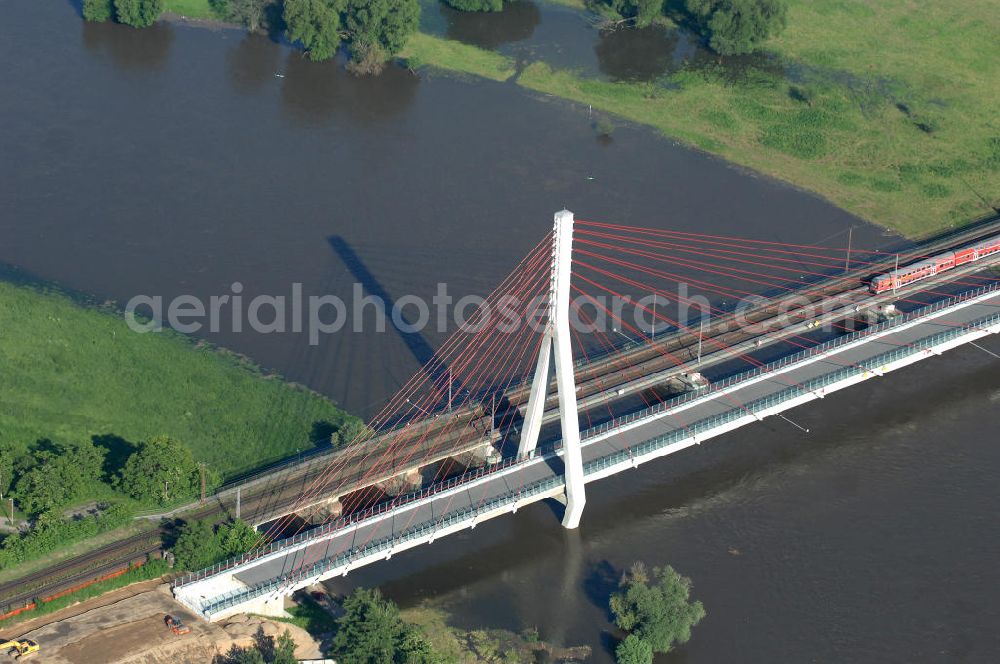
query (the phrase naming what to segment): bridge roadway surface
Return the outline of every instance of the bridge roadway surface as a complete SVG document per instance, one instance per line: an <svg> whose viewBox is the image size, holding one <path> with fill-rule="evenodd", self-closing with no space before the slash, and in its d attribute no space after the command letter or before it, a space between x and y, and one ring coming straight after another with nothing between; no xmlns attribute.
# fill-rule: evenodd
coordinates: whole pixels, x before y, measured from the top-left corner
<svg viewBox="0 0 1000 664"><path fill-rule="evenodd" d="M995 316L1000 312L1000 292L994 291L978 302L939 313L936 319L922 319L878 332L861 342L832 348L817 358L801 361L737 384L727 390L691 400L660 414L636 422L620 433L591 435L582 442L584 465L620 452L640 443L686 428L694 423L741 408L743 404L756 401L829 374L876 358L947 330ZM396 537L423 524L439 523L450 514L467 512L495 499L518 494L521 488L543 480L561 475L561 461L553 454L524 461L503 471L485 476L465 489L444 492L433 498L398 507L394 510L345 527L319 542L284 554L276 553L237 571L234 577L248 588L265 584L321 560L334 559L348 551L360 551L369 543ZM588 473L590 481L595 473Z"/></svg>

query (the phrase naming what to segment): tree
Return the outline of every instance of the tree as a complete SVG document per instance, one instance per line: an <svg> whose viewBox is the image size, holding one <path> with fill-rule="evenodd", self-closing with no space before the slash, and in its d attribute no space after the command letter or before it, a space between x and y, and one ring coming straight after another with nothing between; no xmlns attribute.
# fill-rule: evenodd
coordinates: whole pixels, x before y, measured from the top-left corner
<svg viewBox="0 0 1000 664"><path fill-rule="evenodd" d="M503 7L503 0L445 0L446 4L454 8L462 11L485 12L492 12L501 11Z"/></svg>
<svg viewBox="0 0 1000 664"><path fill-rule="evenodd" d="M259 537L251 526L240 520L222 524L216 527L210 519L185 521L178 530L178 536L172 548L178 566L184 569L193 570L203 569L223 560L241 555L252 549L259 542Z"/></svg>
<svg viewBox="0 0 1000 664"><path fill-rule="evenodd" d="M210 566L225 557L219 540L216 535L212 522L208 519L185 521L179 529L177 538L171 550L174 554L176 563L180 568L188 570L199 570Z"/></svg>
<svg viewBox="0 0 1000 664"><path fill-rule="evenodd" d="M220 548L225 557L232 557L239 556L249 551L260 541L260 537L253 527L241 520L236 520L231 523L219 525L216 535Z"/></svg>
<svg viewBox="0 0 1000 664"><path fill-rule="evenodd" d="M701 602L689 602L691 581L676 572L672 567L654 568L651 585L646 577L645 567L633 566L632 572L624 576L620 584L620 590L611 596L610 607L618 627L629 632L648 644L653 652L667 653L675 643L686 643L690 638L692 629L706 614ZM631 645L629 649L631 655L637 646Z"/></svg>
<svg viewBox="0 0 1000 664"><path fill-rule="evenodd" d="M398 646L395 661L399 664L441 664L445 661L443 657L435 651L429 641L417 628L407 625L398 641Z"/></svg>
<svg viewBox="0 0 1000 664"><path fill-rule="evenodd" d="M25 512L35 514L59 508L83 496L101 477L106 450L94 446L92 442L64 444L43 440L37 443L18 475L14 493L18 503Z"/></svg>
<svg viewBox="0 0 1000 664"><path fill-rule="evenodd" d="M249 647L243 648L233 645L227 653L221 659L221 664L266 664L264 657L255 647Z"/></svg>
<svg viewBox="0 0 1000 664"><path fill-rule="evenodd" d="M344 22L351 36L352 44L380 45L390 56L402 49L408 38L418 27L420 12L419 0L349 0Z"/></svg>
<svg viewBox="0 0 1000 664"><path fill-rule="evenodd" d="M653 660L653 651L651 646L645 641L635 634L629 634L626 638L619 643L615 651L616 660L618 664L650 664Z"/></svg>
<svg viewBox="0 0 1000 664"><path fill-rule="evenodd" d="M686 0L686 9L699 24L707 39L711 49L722 56L745 54L755 51L770 37L777 34L785 27L787 19L787 10L784 0Z"/></svg>
<svg viewBox="0 0 1000 664"><path fill-rule="evenodd" d="M192 498L200 494L200 474L199 469L189 449L179 442L166 436L158 436L140 444L139 448L128 458L116 483L123 492L140 501L165 505L176 499ZM215 485L219 477L212 472L210 484Z"/></svg>
<svg viewBox="0 0 1000 664"><path fill-rule="evenodd" d="M342 27L341 14L344 9L344 0L284 0L283 17L287 27L286 34L291 41L298 41L302 43L309 58L316 61L330 59L335 55L341 40L341 31Z"/></svg>
<svg viewBox="0 0 1000 664"><path fill-rule="evenodd" d="M296 644L289 631L285 630L278 638L273 649L273 656L271 660L271 664L297 664L298 660L295 656Z"/></svg>
<svg viewBox="0 0 1000 664"><path fill-rule="evenodd" d="M359 587L343 603L344 615L337 620L338 628L332 643L333 650L337 655L336 659L343 664L375 664L394 661L397 644L403 633L403 624L397 607L391 602L384 599L378 589L368 590Z"/></svg>
<svg viewBox="0 0 1000 664"><path fill-rule="evenodd" d="M84 0L82 6L82 15L85 20L93 22L105 22L114 19L114 0Z"/></svg>
<svg viewBox="0 0 1000 664"><path fill-rule="evenodd" d="M230 21L236 22L241 24L250 31L256 31L263 26L267 7L273 0L210 0L210 3L219 15Z"/></svg>
<svg viewBox="0 0 1000 664"><path fill-rule="evenodd" d="M138 28L144 28L153 24L163 12L163 0L114 0L114 4L117 21Z"/></svg>
<svg viewBox="0 0 1000 664"><path fill-rule="evenodd" d="M331 444L335 447L346 445L354 441L363 434L370 436L374 432L359 418L351 416L346 416L331 436Z"/></svg>

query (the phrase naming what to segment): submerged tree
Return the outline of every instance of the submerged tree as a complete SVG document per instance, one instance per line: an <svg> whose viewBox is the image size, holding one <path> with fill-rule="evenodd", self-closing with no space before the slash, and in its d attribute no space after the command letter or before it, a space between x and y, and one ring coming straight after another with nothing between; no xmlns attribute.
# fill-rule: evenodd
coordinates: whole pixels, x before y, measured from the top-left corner
<svg viewBox="0 0 1000 664"><path fill-rule="evenodd" d="M617 664L651 664L653 660L653 651L650 644L635 634L629 634L626 638L621 641L616 648L615 653Z"/></svg>
<svg viewBox="0 0 1000 664"><path fill-rule="evenodd" d="M637 563L623 578L620 584L620 590L611 596L610 605L617 626L649 645L652 652L667 653L675 643L686 643L690 638L692 628L706 615L702 603L689 601L691 585L691 580L679 574L671 567L654 568L651 580L642 563ZM633 639L622 653L632 658L640 657L643 653Z"/></svg>
<svg viewBox="0 0 1000 664"><path fill-rule="evenodd" d="M746 54L755 51L769 38L779 33L785 27L787 19L787 8L783 0L686 0L686 7L688 11L701 27L711 49L720 55L733 55Z"/></svg>

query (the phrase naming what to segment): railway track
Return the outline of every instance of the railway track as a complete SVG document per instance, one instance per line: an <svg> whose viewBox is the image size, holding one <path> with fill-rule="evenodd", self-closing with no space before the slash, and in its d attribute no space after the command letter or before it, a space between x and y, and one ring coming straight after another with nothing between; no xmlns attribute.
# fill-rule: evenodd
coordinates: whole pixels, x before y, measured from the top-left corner
<svg viewBox="0 0 1000 664"><path fill-rule="evenodd" d="M172 525L168 520L155 529L103 546L76 558L60 562L17 579L0 584L0 615L33 602L37 598L53 597L156 553ZM635 393L649 387L633 380L638 375L659 375L678 367L664 356L686 353L693 358L692 349L698 342L698 335L682 330L657 335L652 343L621 347L594 359L578 371L581 400L585 400L615 387L617 396ZM241 483L243 515L281 515L294 507L301 493L326 473L340 455L332 450L295 465L283 466ZM883 265L856 268L828 280L807 285L809 293L803 301L803 293L774 298L747 313L747 321L756 324L780 323L802 315L817 303L859 293L861 279L890 268L895 254L887 254ZM422 433L445 458L485 442L484 431L472 426L490 415L482 401L453 411L451 433L442 439L432 433L445 424L435 421L416 423L409 433ZM391 431L364 443L351 457L340 462L340 470L328 478L331 485L344 487L343 493L364 488L365 476L371 469L371 459L379 458L386 476L405 470L407 460L400 456L388 459L378 456L379 449L397 432ZM994 215L929 241L914 249L922 255L938 253L1000 231L1000 215ZM742 329L729 329L733 321L720 317L702 331L702 342L737 349L757 336ZM188 518L226 519L233 514L235 487L226 487L201 506L183 510ZM506 391L506 408L518 409L526 404L531 384L523 384ZM555 398L546 403L547 419L554 418ZM794 297L801 301L788 313L781 310ZM416 458L428 445L406 452ZM622 366L636 368L623 373Z"/></svg>

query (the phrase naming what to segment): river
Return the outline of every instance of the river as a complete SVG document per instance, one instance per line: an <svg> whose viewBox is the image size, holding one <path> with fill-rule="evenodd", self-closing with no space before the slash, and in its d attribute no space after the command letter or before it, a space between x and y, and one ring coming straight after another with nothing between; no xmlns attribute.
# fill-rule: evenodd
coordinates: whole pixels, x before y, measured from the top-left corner
<svg viewBox="0 0 1000 664"><path fill-rule="evenodd" d="M598 138L588 109L526 92L512 84L465 80L392 68L376 79L353 79L335 63L310 63L289 47L237 31L162 23L147 31L82 23L72 4L51 0L6 0L0 34L0 91L0 261L41 280L121 303L138 294L212 296L240 281L246 294L286 294L299 282L305 294L349 295L356 281L369 292L429 297L443 281L454 295L486 292L551 228L552 212L566 206L583 218L790 242L842 242L850 226L857 246L878 247L899 242L818 198L618 121L611 140ZM811 434L771 421L592 487L581 530L566 533L546 506L537 506L350 576L350 583L380 584L402 604L437 598L466 626L538 627L544 639L594 646L593 662L611 662L606 593L621 569L635 559L672 564L691 578L709 614L690 643L662 661L988 661L999 648L997 603L999 531L996 526L1000 361L969 347L796 412ZM368 416L416 369L421 355L445 337L430 331L417 343L393 333L337 334L311 347L305 334L257 334L224 330L206 337ZM426 28L523 57L560 58L607 78L646 78L652 74L623 65L655 50L663 68L694 54L686 39L664 34L606 42L572 11L524 2L515 5L520 28L426 11Z"/></svg>

